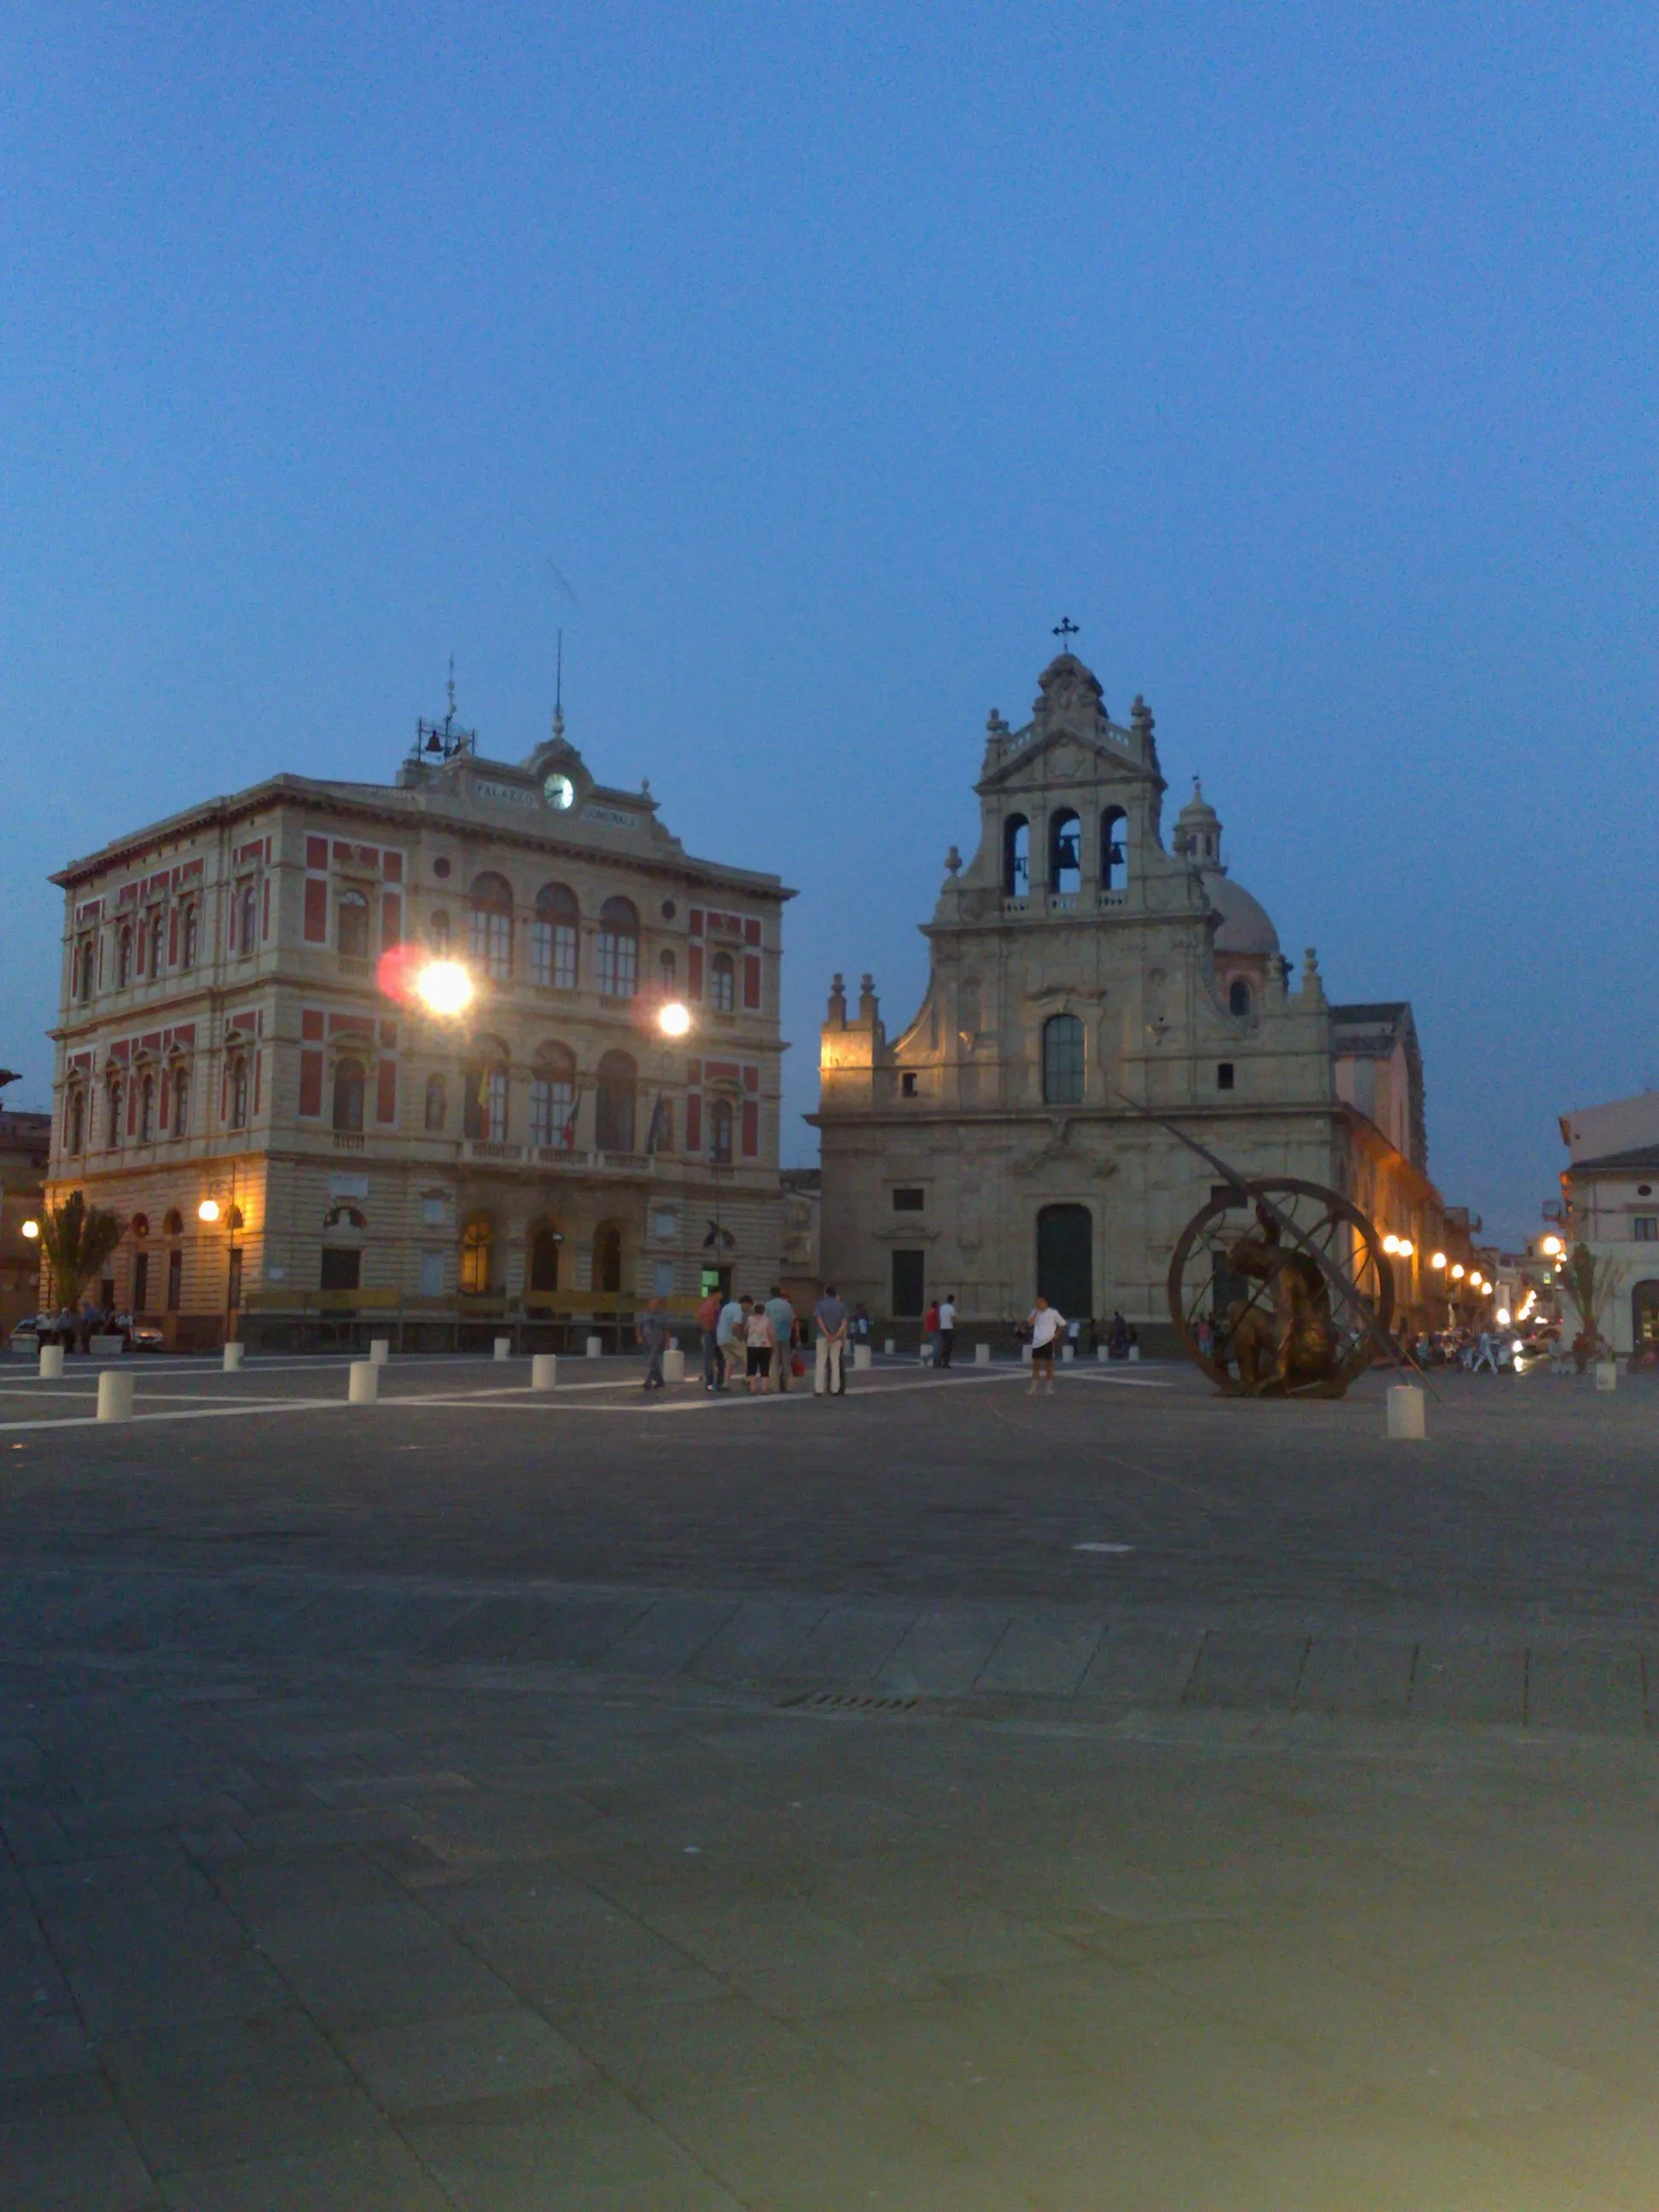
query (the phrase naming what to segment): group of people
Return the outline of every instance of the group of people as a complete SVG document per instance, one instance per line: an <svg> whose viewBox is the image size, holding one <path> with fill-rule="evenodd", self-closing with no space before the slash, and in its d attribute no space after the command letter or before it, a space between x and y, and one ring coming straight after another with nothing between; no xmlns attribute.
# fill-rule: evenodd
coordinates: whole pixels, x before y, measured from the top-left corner
<svg viewBox="0 0 1659 2212"><path fill-rule="evenodd" d="M793 1379L805 1370L797 1350L801 1341L801 1326L790 1302L775 1284L763 1301L745 1294L723 1294L717 1289L709 1291L697 1310L696 1319L702 1339L702 1387L709 1395L722 1395L736 1385L746 1387L750 1395L788 1390Z"/></svg>
<svg viewBox="0 0 1659 2212"><path fill-rule="evenodd" d="M131 1316L119 1313L112 1306L96 1306L88 1300L78 1312L66 1304L54 1316L43 1312L34 1322L37 1346L58 1345L66 1352L89 1354L91 1340L95 1335L131 1335Z"/></svg>

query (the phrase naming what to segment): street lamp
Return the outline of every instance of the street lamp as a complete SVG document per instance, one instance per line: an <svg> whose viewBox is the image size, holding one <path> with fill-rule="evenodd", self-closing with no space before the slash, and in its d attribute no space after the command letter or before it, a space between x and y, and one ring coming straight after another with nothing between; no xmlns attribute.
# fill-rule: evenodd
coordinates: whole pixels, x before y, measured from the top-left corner
<svg viewBox="0 0 1659 2212"><path fill-rule="evenodd" d="M223 1220L228 1240L233 1240L243 1225L243 1217L235 1201L235 1173L234 1164L228 1179L211 1182L197 1208L198 1218L209 1229ZM225 1341L234 1340L241 1291L241 1250L233 1241L228 1242Z"/></svg>
<svg viewBox="0 0 1659 2212"><path fill-rule="evenodd" d="M1561 1255L1564 1249L1563 1241L1559 1237L1553 1234L1543 1238L1540 1249L1546 1255L1554 1258Z"/></svg>
<svg viewBox="0 0 1659 2212"><path fill-rule="evenodd" d="M1437 1272L1443 1272L1448 1266L1447 1255L1443 1251L1437 1250L1431 1255L1430 1263L1431 1267Z"/></svg>
<svg viewBox="0 0 1659 2212"><path fill-rule="evenodd" d="M475 995L471 976L461 963L449 960L434 960L420 970L415 979L416 992L429 1012L442 1018L453 1018L465 1012Z"/></svg>
<svg viewBox="0 0 1659 2212"><path fill-rule="evenodd" d="M665 1036L671 1038L684 1037L691 1028L691 1018L689 1009L680 1001L669 1001L660 1007L657 1015L658 1026Z"/></svg>
<svg viewBox="0 0 1659 2212"><path fill-rule="evenodd" d="M36 1219L32 1218L23 1221L21 1226L21 1233L27 1239L32 1242L38 1239L40 1234L40 1223Z"/></svg>

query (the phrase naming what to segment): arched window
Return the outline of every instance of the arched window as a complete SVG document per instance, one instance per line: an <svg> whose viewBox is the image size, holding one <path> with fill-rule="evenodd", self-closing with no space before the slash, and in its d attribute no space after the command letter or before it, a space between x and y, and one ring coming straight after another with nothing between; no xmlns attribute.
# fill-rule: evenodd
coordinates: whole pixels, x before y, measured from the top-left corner
<svg viewBox="0 0 1659 2212"><path fill-rule="evenodd" d="M638 915L631 902L619 896L606 901L601 909L596 952L597 985L601 994L631 999L637 990L638 943Z"/></svg>
<svg viewBox="0 0 1659 2212"><path fill-rule="evenodd" d="M65 1150L71 1154L78 1154L82 1150L85 1127L85 1099L83 1092L77 1088L70 1092L66 1104L65 1122Z"/></svg>
<svg viewBox="0 0 1659 2212"><path fill-rule="evenodd" d="M464 1131L468 1139L495 1143L506 1142L508 1131L509 1062L507 1046L498 1038L482 1037L476 1042L473 1061L464 1072Z"/></svg>
<svg viewBox="0 0 1659 2212"><path fill-rule="evenodd" d="M579 908L574 894L562 884L548 884L537 895L535 917L531 925L531 969L533 984L574 991L578 980Z"/></svg>
<svg viewBox="0 0 1659 2212"><path fill-rule="evenodd" d="M149 927L149 970L153 977L160 975L164 966L165 916L161 909L157 909L151 917Z"/></svg>
<svg viewBox="0 0 1659 2212"><path fill-rule="evenodd" d="M552 1224L543 1222L534 1225L531 1231L526 1285L531 1292L556 1291L559 1285L559 1257L562 1237Z"/></svg>
<svg viewBox="0 0 1659 2212"><path fill-rule="evenodd" d="M123 926L117 934L117 988L125 988L132 979L133 960L133 935L130 927Z"/></svg>
<svg viewBox="0 0 1659 2212"><path fill-rule="evenodd" d="M512 963L513 901L511 888L504 877L489 872L477 878L471 889L471 949L473 958L493 981L506 981L510 977Z"/></svg>
<svg viewBox="0 0 1659 2212"><path fill-rule="evenodd" d="M659 961L659 990L662 999L670 1000L676 995L678 982L678 964L675 952L671 949L665 949L660 954Z"/></svg>
<svg viewBox="0 0 1659 2212"><path fill-rule="evenodd" d="M1128 823L1127 814L1121 807L1107 808L1101 817L1101 847L1100 882L1103 891L1120 891L1127 886L1128 877L1127 850Z"/></svg>
<svg viewBox="0 0 1659 2212"><path fill-rule="evenodd" d="M1229 1011L1234 1017L1248 1017L1251 1012L1251 995L1249 985L1243 978L1237 978L1231 982L1229 994Z"/></svg>
<svg viewBox="0 0 1659 2212"><path fill-rule="evenodd" d="M238 1054L231 1060L228 1073L228 1125L235 1130L247 1127L249 1091L249 1063L246 1054ZM349 1126L362 1127L360 1069L358 1121L354 1124L342 1124L337 1118L334 1127ZM337 1118L339 1093L337 1076L336 1109Z"/></svg>
<svg viewBox="0 0 1659 2212"><path fill-rule="evenodd" d="M1063 809L1054 813L1050 821L1048 867L1048 886L1052 894L1075 895L1082 887L1081 827L1079 816L1073 809Z"/></svg>
<svg viewBox="0 0 1659 2212"><path fill-rule="evenodd" d="M140 1143L149 1143L153 1140L155 1131L155 1084L154 1075L147 1071L138 1079L138 1117L137 1133Z"/></svg>
<svg viewBox="0 0 1659 2212"><path fill-rule="evenodd" d="M183 1230L183 1221L181 1212L176 1208L169 1208L164 1216L163 1234L174 1237L180 1235Z"/></svg>
<svg viewBox="0 0 1659 2212"><path fill-rule="evenodd" d="M89 1004L93 997L95 967L95 952L94 941L89 939L82 941L76 951L76 974L75 994L81 1004Z"/></svg>
<svg viewBox="0 0 1659 2212"><path fill-rule="evenodd" d="M363 1127L365 1076L363 1063L355 1057L343 1057L336 1062L333 1082L331 1127L337 1132L361 1132Z"/></svg>
<svg viewBox="0 0 1659 2212"><path fill-rule="evenodd" d="M635 1150L636 1073L634 1060L626 1053L609 1052L601 1059L598 1070L597 1095L596 1145L600 1151L630 1153Z"/></svg>
<svg viewBox="0 0 1659 2212"><path fill-rule="evenodd" d="M132 1216L129 1225L131 1233L135 1239L141 1239L148 1237L149 1229L148 1216L141 1211Z"/></svg>
<svg viewBox="0 0 1659 2212"><path fill-rule="evenodd" d="M709 1120L710 1136L708 1158L716 1164L731 1164L732 1158L733 1110L731 1101L717 1097L711 1103Z"/></svg>
<svg viewBox="0 0 1659 2212"><path fill-rule="evenodd" d="M256 951L258 938L258 898L256 884L250 883L243 886L240 895L239 941L240 952L246 957ZM367 901L362 901L365 909L365 946L367 922ZM347 896L361 898L361 894L350 894Z"/></svg>
<svg viewBox="0 0 1659 2212"><path fill-rule="evenodd" d="M732 955L723 951L714 954L710 963L708 994L711 1006L716 1012L731 1013L735 1007L736 969Z"/></svg>
<svg viewBox="0 0 1659 2212"><path fill-rule="evenodd" d="M492 1226L487 1218L477 1216L467 1223L462 1233L458 1286L464 1295L486 1295L491 1286Z"/></svg>
<svg viewBox="0 0 1659 2212"><path fill-rule="evenodd" d="M574 1055L562 1046L551 1045L542 1048L536 1055L530 1090L531 1142L539 1146L564 1151L574 1146L577 1098Z"/></svg>
<svg viewBox="0 0 1659 2212"><path fill-rule="evenodd" d="M122 1121L125 1100L123 1085L119 1079L113 1079L107 1085L106 1100L107 1106L106 1145L112 1148L120 1146L123 1134Z"/></svg>
<svg viewBox="0 0 1659 2212"><path fill-rule="evenodd" d="M1084 1094L1085 1060L1083 1022L1076 1015L1060 1014L1050 1018L1043 1026L1043 1097L1047 1104L1080 1103Z"/></svg>
<svg viewBox="0 0 1659 2212"><path fill-rule="evenodd" d="M198 958L199 932L199 908L193 901L185 907L181 933L181 966L186 969L193 968Z"/></svg>
<svg viewBox="0 0 1659 2212"><path fill-rule="evenodd" d="M425 1089L424 1127L428 1133L439 1133L444 1129L447 1117L447 1084L442 1075L434 1074L428 1079Z"/></svg>
<svg viewBox="0 0 1659 2212"><path fill-rule="evenodd" d="M368 953L369 905L366 895L356 890L346 890L341 893L338 903L337 933L337 950L342 956L365 959Z"/></svg>
<svg viewBox="0 0 1659 2212"><path fill-rule="evenodd" d="M1004 823L1003 840L1003 895L1008 897L1023 898L1028 896L1030 888L1030 826L1025 816L1016 814L1007 817Z"/></svg>
<svg viewBox="0 0 1659 2212"><path fill-rule="evenodd" d="M448 912L439 910L433 913L428 921L428 938L434 951L441 956L447 956L451 947L451 925Z"/></svg>
<svg viewBox="0 0 1659 2212"><path fill-rule="evenodd" d="M173 1077L172 1133L175 1138L182 1138L188 1133L190 1119L191 1081L188 1069L181 1064L173 1068Z"/></svg>

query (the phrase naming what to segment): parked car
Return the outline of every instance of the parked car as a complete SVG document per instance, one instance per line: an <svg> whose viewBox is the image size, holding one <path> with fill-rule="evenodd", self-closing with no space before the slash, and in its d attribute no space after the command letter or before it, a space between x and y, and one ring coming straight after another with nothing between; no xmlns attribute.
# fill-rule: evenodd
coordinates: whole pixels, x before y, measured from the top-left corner
<svg viewBox="0 0 1659 2212"><path fill-rule="evenodd" d="M165 1349L164 1332L160 1324L149 1320L138 1320L132 1322L126 1329L129 1350L132 1352L160 1352Z"/></svg>

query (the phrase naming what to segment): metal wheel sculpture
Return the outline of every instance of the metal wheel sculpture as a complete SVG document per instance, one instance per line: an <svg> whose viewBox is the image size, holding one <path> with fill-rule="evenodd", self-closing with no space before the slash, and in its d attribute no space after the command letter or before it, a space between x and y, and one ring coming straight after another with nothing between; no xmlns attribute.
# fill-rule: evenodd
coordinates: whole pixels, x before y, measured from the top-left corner
<svg viewBox="0 0 1659 2212"><path fill-rule="evenodd" d="M1393 1318L1395 1276L1374 1224L1343 1195L1311 1182L1283 1178L1244 1181L1237 1194L1218 1194L1188 1222L1176 1247L1167 1279L1170 1315L1184 1352L1228 1395L1340 1397L1371 1363ZM1200 1345L1200 1326L1208 1322L1210 1349Z"/></svg>

